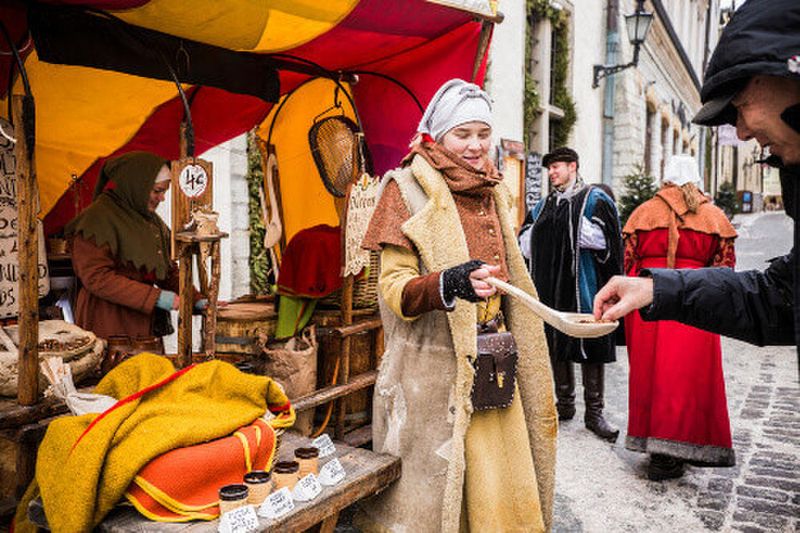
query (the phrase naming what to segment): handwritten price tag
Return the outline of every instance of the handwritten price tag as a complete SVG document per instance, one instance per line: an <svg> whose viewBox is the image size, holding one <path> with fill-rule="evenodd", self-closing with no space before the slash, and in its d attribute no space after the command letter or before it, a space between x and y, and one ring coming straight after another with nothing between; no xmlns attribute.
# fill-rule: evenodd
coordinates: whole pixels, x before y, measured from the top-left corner
<svg viewBox="0 0 800 533"><path fill-rule="evenodd" d="M221 533L247 533L254 532L259 530L259 522L253 505L246 505L223 514L220 519L218 531Z"/></svg>
<svg viewBox="0 0 800 533"><path fill-rule="evenodd" d="M269 495L259 508L258 515L266 518L277 519L291 512L295 507L291 492L288 487L284 487L279 490Z"/></svg>
<svg viewBox="0 0 800 533"><path fill-rule="evenodd" d="M329 435L328 434L324 434L312 441L311 445L319 449L319 458L323 458L335 453L336 449Z"/></svg>
<svg viewBox="0 0 800 533"><path fill-rule="evenodd" d="M345 477L346 473L338 458L335 458L326 464L320 469L319 480L320 484L324 486L333 486L341 482Z"/></svg>
<svg viewBox="0 0 800 533"><path fill-rule="evenodd" d="M312 472L299 480L294 489L293 494L294 499L298 501L309 501L314 499L321 493L322 488L316 476Z"/></svg>

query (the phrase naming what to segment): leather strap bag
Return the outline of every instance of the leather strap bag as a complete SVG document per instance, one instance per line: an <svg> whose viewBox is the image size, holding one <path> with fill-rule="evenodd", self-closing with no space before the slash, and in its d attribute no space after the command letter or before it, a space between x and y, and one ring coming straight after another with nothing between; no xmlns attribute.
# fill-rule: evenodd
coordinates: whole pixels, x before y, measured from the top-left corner
<svg viewBox="0 0 800 533"><path fill-rule="evenodd" d="M496 327L479 326L479 331L477 339L477 356L474 362L475 374L471 395L474 410L479 411L493 409L506 408L512 403L514 394L518 356L517 347L512 334L508 332L497 332Z"/></svg>

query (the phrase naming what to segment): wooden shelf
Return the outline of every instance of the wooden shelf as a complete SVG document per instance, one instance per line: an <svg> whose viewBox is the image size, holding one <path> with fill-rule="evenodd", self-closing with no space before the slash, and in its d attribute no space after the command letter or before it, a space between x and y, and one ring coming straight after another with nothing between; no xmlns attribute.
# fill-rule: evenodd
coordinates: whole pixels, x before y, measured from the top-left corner
<svg viewBox="0 0 800 533"><path fill-rule="evenodd" d="M175 240L179 242L188 243L192 243L215 242L228 237L229 233L221 232L213 235L199 236L194 232L179 232L175 234Z"/></svg>
<svg viewBox="0 0 800 533"><path fill-rule="evenodd" d="M345 384L339 385L332 385L318 390L312 393L293 400L292 404L296 411L301 411L310 409L346 395L358 390L374 385L378 374L378 370L371 370L355 376L351 376L349 381Z"/></svg>
<svg viewBox="0 0 800 533"><path fill-rule="evenodd" d="M350 446L343 442L335 442L336 451L333 457L319 460L322 465L335 457L340 461L347 474L341 483L332 487L324 487L322 493L316 499L306 502L295 502L295 509L288 514L276 520L259 519L259 531L302 532L323 521L333 530L339 511L369 496L384 490L401 475L401 460L397 457ZM167 523L150 521L131 507L118 507L98 525L97 531L108 533L122 533L134 531L142 533L217 533L219 521L197 521L185 523ZM284 434L278 454L281 460L291 459L293 450L298 447L310 445L310 440L290 431ZM41 499L35 499L28 508L29 517L39 526L45 526Z"/></svg>

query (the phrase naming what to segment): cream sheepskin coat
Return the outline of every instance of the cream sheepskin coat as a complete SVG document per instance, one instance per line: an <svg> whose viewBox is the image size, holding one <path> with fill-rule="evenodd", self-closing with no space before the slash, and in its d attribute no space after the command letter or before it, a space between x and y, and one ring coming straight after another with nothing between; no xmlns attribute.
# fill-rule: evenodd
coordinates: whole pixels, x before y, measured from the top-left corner
<svg viewBox="0 0 800 533"><path fill-rule="evenodd" d="M381 300L381 314L385 330L386 346L375 387L373 410L373 445L375 450L401 456L403 477L386 491L365 503L362 508L371 529L400 532L457 532L462 526L463 489L466 464L464 442L472 411L470 396L474 371L471 363L476 351L476 305L459 299L453 312L432 311L411 322L400 319ZM551 369L542 321L518 301L504 296L506 325L514 335L519 350L518 386L529 437L543 522L548 531L552 521L557 425ZM409 167L392 171L383 179L395 179L412 216L400 228L415 245L420 255L420 272L440 271L470 260L468 248L454 200L441 174L418 155ZM499 184L493 189L504 240L510 282L531 294L537 294L519 250L510 215L511 198L506 186Z"/></svg>

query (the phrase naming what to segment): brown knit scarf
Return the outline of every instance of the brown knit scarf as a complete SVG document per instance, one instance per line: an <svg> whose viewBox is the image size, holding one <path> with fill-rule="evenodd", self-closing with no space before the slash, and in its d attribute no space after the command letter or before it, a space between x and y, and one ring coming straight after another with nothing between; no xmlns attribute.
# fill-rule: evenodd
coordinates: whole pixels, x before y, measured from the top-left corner
<svg viewBox="0 0 800 533"><path fill-rule="evenodd" d="M442 174L450 190L454 193L468 195L476 195L481 196L490 192L491 188L502 181L502 177L493 163L487 159L483 169L477 170L458 155L448 150L438 143L429 141L424 141L414 145L409 153L402 162L403 166L409 165L414 155L418 154L426 160L431 166Z"/></svg>

